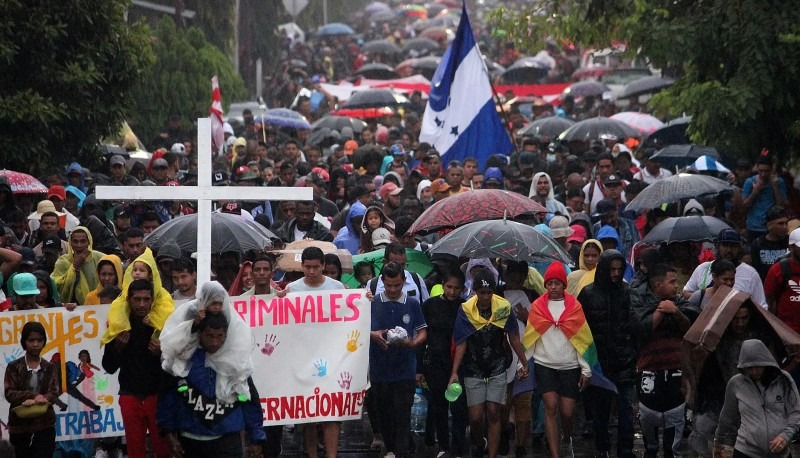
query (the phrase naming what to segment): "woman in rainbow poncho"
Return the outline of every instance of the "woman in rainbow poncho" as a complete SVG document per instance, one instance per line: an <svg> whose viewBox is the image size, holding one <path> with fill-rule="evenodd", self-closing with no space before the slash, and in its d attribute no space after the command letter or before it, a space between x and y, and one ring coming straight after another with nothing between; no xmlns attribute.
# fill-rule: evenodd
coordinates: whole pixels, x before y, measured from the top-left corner
<svg viewBox="0 0 800 458"><path fill-rule="evenodd" d="M558 413L561 417L564 456L573 456L571 437L576 400L580 392L587 388L593 373L599 372L596 349L580 303L571 295L565 292L567 277L563 265L557 262L551 264L544 276L546 292L532 303L523 340L528 358L533 357L535 363L533 370L537 388L543 400L545 408L545 431L551 457L557 458L562 441L559 437Z"/></svg>

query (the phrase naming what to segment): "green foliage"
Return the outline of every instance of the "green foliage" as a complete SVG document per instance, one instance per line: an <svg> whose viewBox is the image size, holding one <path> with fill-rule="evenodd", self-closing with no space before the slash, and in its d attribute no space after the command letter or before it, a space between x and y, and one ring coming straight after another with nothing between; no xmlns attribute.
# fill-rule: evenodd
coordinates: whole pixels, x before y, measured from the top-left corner
<svg viewBox="0 0 800 458"><path fill-rule="evenodd" d="M198 28L178 29L170 17L163 17L159 23L152 45L156 56L156 61L152 71L138 82L128 114L133 121L135 132L146 144L160 132L171 114L180 114L187 128L197 117L207 116L211 101L211 79L214 74L218 76L224 107L234 100L240 100L245 97L246 93L242 79L234 70L228 58L217 48L207 42L203 34Z"/></svg>
<svg viewBox="0 0 800 458"><path fill-rule="evenodd" d="M93 165L98 159L96 146L100 138L118 130L130 101L131 88L146 72L153 61L147 30L139 25L127 25L123 19L129 0L105 0L98 2L71 0L36 2L5 0L0 17L0 101L0 147L3 167L35 173L51 166L64 164L76 159L85 165Z"/></svg>
<svg viewBox="0 0 800 458"><path fill-rule="evenodd" d="M800 63L800 10L794 1L742 0L633 0L553 0L536 17L532 11L524 11L511 18L504 17L497 25L506 29L517 38L529 30L533 15L546 27L539 36L550 35L590 46L606 47L613 40L626 41L630 50L637 50L659 68L677 77L675 86L653 98L652 106L664 114L678 116L684 113L694 115L689 133L694 141L715 146L723 152L733 155L753 155L765 147L781 155L798 155L798 124L800 117Z"/></svg>

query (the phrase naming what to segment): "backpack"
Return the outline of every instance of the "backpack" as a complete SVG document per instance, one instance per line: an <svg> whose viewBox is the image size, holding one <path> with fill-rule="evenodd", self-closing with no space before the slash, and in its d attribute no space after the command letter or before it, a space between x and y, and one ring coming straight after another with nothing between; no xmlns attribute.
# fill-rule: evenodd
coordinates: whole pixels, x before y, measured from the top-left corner
<svg viewBox="0 0 800 458"><path fill-rule="evenodd" d="M417 273L413 272L408 272L410 273L420 295L417 299L420 303L422 302L421 295L422 288L421 283L422 285L422 279ZM367 286L374 296L376 294L378 281L379 277L374 277L368 282Z"/></svg>

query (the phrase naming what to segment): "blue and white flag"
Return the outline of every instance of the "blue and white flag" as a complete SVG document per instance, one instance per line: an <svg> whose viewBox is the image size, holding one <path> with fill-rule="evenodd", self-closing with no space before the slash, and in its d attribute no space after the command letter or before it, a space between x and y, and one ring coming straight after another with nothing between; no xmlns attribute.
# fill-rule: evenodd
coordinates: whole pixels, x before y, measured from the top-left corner
<svg viewBox="0 0 800 458"><path fill-rule="evenodd" d="M481 169L485 168L485 163L488 157L495 153L508 154L513 150L513 146L496 110L491 85L483 62L481 53L473 35L465 6L454 40L445 53L433 77L427 106L424 114L420 136L420 141L430 143L440 153L443 164L453 160L462 160L471 156L477 159Z"/></svg>

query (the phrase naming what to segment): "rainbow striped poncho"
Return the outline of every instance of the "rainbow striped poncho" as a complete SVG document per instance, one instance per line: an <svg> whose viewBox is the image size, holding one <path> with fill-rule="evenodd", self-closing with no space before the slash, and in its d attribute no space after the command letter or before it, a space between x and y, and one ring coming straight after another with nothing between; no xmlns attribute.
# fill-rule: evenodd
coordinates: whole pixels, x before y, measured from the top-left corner
<svg viewBox="0 0 800 458"><path fill-rule="evenodd" d="M565 309L558 321L554 319L548 307L548 294L545 293L533 302L528 317L528 321L523 337L523 345L526 350L526 356L532 357L534 345L545 332L552 326L559 328L565 335L581 357L589 364L592 372L590 384L596 386L616 392L617 388L609 379L604 376L599 363L597 352L592 335L581 306L574 296L564 293Z"/></svg>

